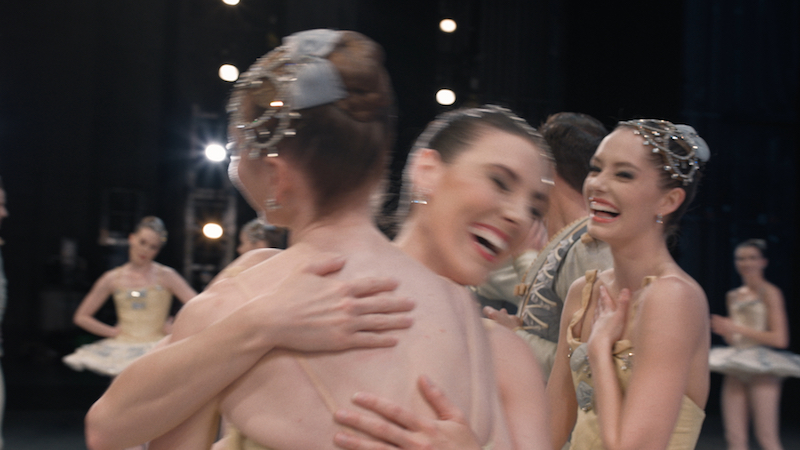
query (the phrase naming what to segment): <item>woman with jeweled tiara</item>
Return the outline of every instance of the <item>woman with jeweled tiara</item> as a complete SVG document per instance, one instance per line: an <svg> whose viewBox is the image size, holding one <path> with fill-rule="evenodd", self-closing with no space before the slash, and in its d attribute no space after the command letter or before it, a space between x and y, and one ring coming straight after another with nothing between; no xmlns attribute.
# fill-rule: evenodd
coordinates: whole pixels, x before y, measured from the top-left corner
<svg viewBox="0 0 800 450"><path fill-rule="evenodd" d="M588 234L609 244L613 258L613 268L599 273L594 271L573 283L564 306L555 363L547 387L553 422L554 448L561 448L570 435L570 449L694 449L705 416L704 412L709 390L708 356L710 335L707 301L702 287L678 266L669 253L667 242L695 194L703 163L709 159L709 148L691 127L658 120L632 120L621 122L602 142L590 162L590 171L582 190L590 212Z"/></svg>

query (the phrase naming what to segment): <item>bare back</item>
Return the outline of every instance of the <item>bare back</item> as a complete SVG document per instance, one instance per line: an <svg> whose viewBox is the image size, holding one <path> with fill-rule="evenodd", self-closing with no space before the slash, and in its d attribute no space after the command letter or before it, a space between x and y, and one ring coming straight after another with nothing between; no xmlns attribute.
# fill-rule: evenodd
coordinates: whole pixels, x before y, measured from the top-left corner
<svg viewBox="0 0 800 450"><path fill-rule="evenodd" d="M220 409L228 421L250 439L270 448L334 448L332 437L341 427L333 423L332 414L338 407L351 406L350 400L355 392L370 392L391 399L421 415L433 417L431 409L419 394L416 382L421 373L430 377L465 414L482 445L492 440L497 448L506 448L508 444L507 430L501 413L493 377L490 350L475 304L464 289L434 274L386 241L369 240L370 244L351 244L343 253L347 260L345 268L335 276L345 280L370 276L391 276L401 281L397 293L415 300L414 325L408 330L396 331L400 344L391 348L350 350L345 352L305 354L281 350L271 352L221 394ZM219 304L213 309L230 311L285 277L300 264L319 258L322 254L312 247L300 244L218 284L215 290L228 293L208 299Z"/></svg>

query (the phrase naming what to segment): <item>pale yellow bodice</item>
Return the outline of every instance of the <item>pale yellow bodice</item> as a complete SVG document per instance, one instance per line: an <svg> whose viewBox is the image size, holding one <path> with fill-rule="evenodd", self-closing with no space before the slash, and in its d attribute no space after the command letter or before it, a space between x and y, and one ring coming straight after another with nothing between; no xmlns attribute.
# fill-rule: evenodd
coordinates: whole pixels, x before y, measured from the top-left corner
<svg viewBox="0 0 800 450"><path fill-rule="evenodd" d="M597 271L589 271L586 275L586 285L582 293L582 306L573 316L566 332L570 351L570 366L578 404L577 420L571 438L570 450L602 450L603 446L596 412L594 408L594 387L588 360L586 343L580 342L580 336L573 336L573 329L577 323L582 321L592 298L593 287L597 277ZM705 412L684 394L677 422L668 446L667 450L689 450L695 448L705 416ZM624 396L629 383L635 358L634 349L630 340L619 340L612 346L617 377ZM646 285L653 281L656 277L646 277L642 284ZM634 311L629 312L629 323L633 319L636 305L633 304Z"/></svg>

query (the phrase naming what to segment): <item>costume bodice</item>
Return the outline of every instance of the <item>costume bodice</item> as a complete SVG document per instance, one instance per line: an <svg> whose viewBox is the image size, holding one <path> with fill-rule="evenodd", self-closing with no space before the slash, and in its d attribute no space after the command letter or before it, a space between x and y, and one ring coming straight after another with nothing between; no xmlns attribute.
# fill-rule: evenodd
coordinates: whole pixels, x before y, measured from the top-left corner
<svg viewBox="0 0 800 450"><path fill-rule="evenodd" d="M155 284L135 289L116 288L113 294L113 298L117 316L117 326L120 332L115 339L124 342L149 342L156 341L164 337L163 328L171 307L172 293L160 285L157 279Z"/></svg>
<svg viewBox="0 0 800 450"><path fill-rule="evenodd" d="M570 450L603 449L597 414L594 407L594 387L587 352L587 344L580 342L580 336L574 336L573 330L576 324L583 321L587 309L592 299L593 288L597 277L597 270L586 272L586 284L583 289L581 308L573 315L566 333L570 351L570 366L578 405L577 420L572 434ZM668 446L668 450L694 449L705 417L705 412L684 394L682 401L677 422ZM629 384L635 356L632 342L626 339L615 342L612 351L614 358L616 374L624 396ZM633 304L628 316L629 326L634 317L637 304ZM645 286L653 281L656 277L647 277L642 281Z"/></svg>
<svg viewBox="0 0 800 450"><path fill-rule="evenodd" d="M729 313L733 322L740 325L761 331L768 330L768 311L766 306L759 296L748 296L742 295L729 306ZM759 345L757 341L741 335L734 336L735 348L747 348Z"/></svg>

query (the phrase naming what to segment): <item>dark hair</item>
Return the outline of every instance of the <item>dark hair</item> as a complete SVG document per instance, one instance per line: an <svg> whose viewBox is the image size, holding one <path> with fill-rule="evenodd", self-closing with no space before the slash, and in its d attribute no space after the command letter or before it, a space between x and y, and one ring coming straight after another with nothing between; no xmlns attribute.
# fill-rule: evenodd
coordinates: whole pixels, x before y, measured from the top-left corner
<svg viewBox="0 0 800 450"><path fill-rule="evenodd" d="M571 112L561 112L549 116L539 129L542 135L549 145L555 160L557 174L574 190L580 193L584 182L589 172L589 162L603 138L607 135L608 131L600 121L586 114Z"/></svg>
<svg viewBox="0 0 800 450"><path fill-rule="evenodd" d="M341 77L346 93L345 97L332 103L298 110L300 117L292 120L291 125L296 131L296 135L281 140L277 145L280 157L285 157L298 165L308 176L315 193L315 205L320 215L325 215L344 203L349 195L378 180L383 176L394 137L393 96L389 75L383 66L383 51L379 45L362 34L350 31L343 31L340 38L327 58ZM278 90L269 79L263 77L258 84L237 88L231 101L244 123L258 118L278 95ZM254 66L273 64L286 56L286 50L280 46L258 61ZM259 133L269 134L276 130L277 120L272 120L259 129ZM228 130L240 142L244 141L234 123Z"/></svg>
<svg viewBox="0 0 800 450"><path fill-rule="evenodd" d="M264 241L268 247L275 248L285 248L286 234L286 229L267 224L258 219L253 219L245 224L241 230L249 241L253 243L260 241Z"/></svg>
<svg viewBox="0 0 800 450"><path fill-rule="evenodd" d="M137 233L141 230L145 228L149 229L155 232L159 237L161 241L162 245L166 243L168 234L165 226L162 220L155 216L147 216L142 218L135 228L133 233Z"/></svg>
<svg viewBox="0 0 800 450"><path fill-rule="evenodd" d="M752 247L758 250L762 257L766 257L767 246L767 242L763 239L747 239L736 246L735 251L741 248L746 247Z"/></svg>
<svg viewBox="0 0 800 450"><path fill-rule="evenodd" d="M552 156L548 144L539 132L528 124L525 120L515 115L507 109L491 105L476 108L466 108L454 110L441 114L426 127L412 147L411 153L422 148L434 149L440 154L442 161L447 163L451 162L463 151L467 148L487 129L497 129L523 138L531 142L552 160Z"/></svg>
<svg viewBox="0 0 800 450"><path fill-rule="evenodd" d="M395 214L386 220L380 220L379 225L391 238L397 231L410 212L411 194L412 185L408 171L413 153L426 147L438 151L443 162L450 163L485 132L494 129L513 134L529 141L549 160L553 160L548 144L538 131L508 109L492 105L485 105L480 107L457 109L440 114L429 124L416 140L409 155L409 160L403 173L403 181Z"/></svg>
<svg viewBox="0 0 800 450"><path fill-rule="evenodd" d="M663 150L659 151L648 151L649 158L658 170L660 187L666 191L675 188L683 189L686 197L677 209L663 218L664 234L668 239L672 239L677 234L679 227L679 222L688 209L696 194L702 175L700 169L703 164L700 160L695 161L698 170L694 171L690 182L681 177L675 176L673 172L664 168L672 167L672 163L665 154ZM661 135L665 137L663 145L671 152L678 156L685 156L689 154L686 142L679 136L671 123L663 121L651 120L644 120L650 127L661 129ZM638 128L630 122L620 122L617 127L631 128L636 133ZM656 147L644 145L649 150ZM667 137L675 137L674 140Z"/></svg>

